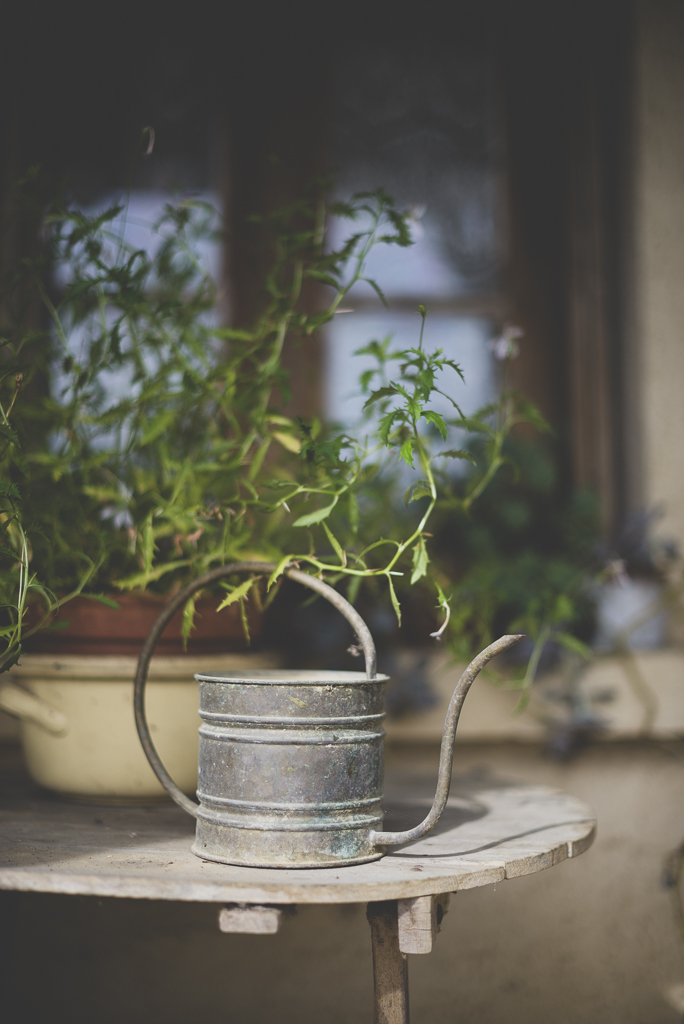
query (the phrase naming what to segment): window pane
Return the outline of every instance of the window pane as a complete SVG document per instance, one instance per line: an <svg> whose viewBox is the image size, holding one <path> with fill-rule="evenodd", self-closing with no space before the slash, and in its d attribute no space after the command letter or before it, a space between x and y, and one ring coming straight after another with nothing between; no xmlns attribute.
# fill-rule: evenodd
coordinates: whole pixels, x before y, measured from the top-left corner
<svg viewBox="0 0 684 1024"><path fill-rule="evenodd" d="M486 294L499 287L501 255L501 204L499 194L503 148L499 140L494 65L489 37L482 33L441 45L421 37L419 29L403 46L381 41L359 42L353 51L345 49L336 92L335 155L341 194L384 186L401 205L414 208L424 229L412 261L441 262L440 277L450 280L451 294ZM420 297L421 275L400 285L388 279L383 283L389 294L398 289ZM377 259L390 259L384 252Z"/></svg>
<svg viewBox="0 0 684 1024"><path fill-rule="evenodd" d="M353 358L353 352L372 340L394 335L398 348L417 344L420 329L419 302L429 306L424 345L440 349L461 364L466 378L465 386L452 370L445 371L441 385L467 414L493 399L495 387L493 357L488 343L502 326L493 319L502 307L502 215L500 193L502 148L499 137L493 52L486 26L476 20L453 38L441 41L404 28L385 38L360 39L345 46L337 72L334 143L339 195L346 199L355 192L384 187L409 214L414 244L408 248L381 244L373 250L366 269L388 298L390 310L385 311L373 289L363 282L353 288L344 304L356 312L338 314L326 332L325 406L331 419L348 424L359 421L363 404L357 385L359 373L372 364L368 357ZM337 248L350 232L349 222L334 219L329 226L330 245ZM447 399L436 396L435 408L445 416L458 415Z"/></svg>

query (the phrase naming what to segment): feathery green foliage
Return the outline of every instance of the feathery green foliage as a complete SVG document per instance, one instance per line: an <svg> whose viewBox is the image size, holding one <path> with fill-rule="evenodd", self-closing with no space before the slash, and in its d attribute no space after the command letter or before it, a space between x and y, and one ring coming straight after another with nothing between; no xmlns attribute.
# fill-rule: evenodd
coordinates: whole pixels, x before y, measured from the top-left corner
<svg viewBox="0 0 684 1024"><path fill-rule="evenodd" d="M353 600L363 579L383 582L400 621L395 579L430 587L444 615L442 634L450 618L449 579L431 565L429 523L439 501L467 514L506 461L503 444L516 423L542 424L538 412L516 394L505 391L496 404L467 419L451 397L454 416L447 420L431 405L450 370L454 381L463 378L459 365L425 345L426 308L421 307L417 346L395 351L390 340L372 341L360 352L375 357L376 367L360 377L370 417L357 437L333 433L315 420L307 422L283 414L290 391L282 358L284 343L303 343L333 317L352 287L365 280L383 297L379 284L366 276L367 257L377 244L410 245L408 221L381 189L327 207L322 198L301 202L261 220L273 240L273 265L267 277L263 307L250 329L228 329L217 324L218 287L198 256L199 244L217 234L215 211L193 198L169 205L156 227L159 244L153 257L124 243L119 206L94 216L53 203L43 218L41 253L3 283L6 297L17 287L41 306L49 322L47 329L26 331L22 317L5 325L2 341L3 361L0 468L3 533L2 601L5 609L5 668L18 650L30 590L41 605L40 622L48 622L59 603L82 591L97 599L111 588L168 590L217 565L249 558L277 562L268 590L292 561L335 584L345 580ZM421 472L404 497L409 511L390 515L380 536L367 539L375 508L386 508L388 466L399 461ZM328 212L349 219L350 235L338 250L327 250L323 231ZM466 448L443 448L452 425L484 439L479 460ZM473 462L464 494L450 487L449 460ZM321 286L328 300L313 313L303 299L303 288L309 280ZM224 605L245 601L257 583L229 584ZM192 630L194 605L185 609L184 636ZM57 268L62 289L50 283Z"/></svg>

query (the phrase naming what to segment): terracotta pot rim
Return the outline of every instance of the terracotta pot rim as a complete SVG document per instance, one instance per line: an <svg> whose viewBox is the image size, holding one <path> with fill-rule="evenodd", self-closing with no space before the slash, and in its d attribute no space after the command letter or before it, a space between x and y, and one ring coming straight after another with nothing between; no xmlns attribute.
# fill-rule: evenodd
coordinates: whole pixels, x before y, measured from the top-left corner
<svg viewBox="0 0 684 1024"><path fill-rule="evenodd" d="M28 653L102 655L116 654L138 656L153 625L168 601L163 596L141 591L111 596L120 603L118 610L81 595L62 607L54 618L52 623L69 622L68 626L62 630L44 629L30 637L26 644ZM219 612L215 611L221 598L217 595L207 595L198 601L194 627L186 646L182 638L183 612L178 610L167 626L158 644L159 654L195 655L203 653L227 653L247 650L249 646L243 631L239 606L233 605ZM260 631L262 617L254 605L247 604L247 613L251 634L254 638Z"/></svg>

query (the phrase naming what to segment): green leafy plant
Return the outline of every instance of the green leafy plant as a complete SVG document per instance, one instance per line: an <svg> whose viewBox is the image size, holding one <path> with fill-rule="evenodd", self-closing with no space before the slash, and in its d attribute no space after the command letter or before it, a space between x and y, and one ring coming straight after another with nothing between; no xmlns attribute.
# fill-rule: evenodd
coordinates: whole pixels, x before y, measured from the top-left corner
<svg viewBox="0 0 684 1024"><path fill-rule="evenodd" d="M420 307L416 346L394 350L390 338L363 348L377 364L360 379L370 417L355 437L284 414L290 390L282 359L284 343L304 343L332 317L358 281L367 281L383 299L381 287L366 275L367 258L375 244L410 245L407 222L390 197L380 190L326 207L322 198L300 203L261 220L274 242L263 307L250 329L227 329L217 323L218 288L198 256L198 245L216 234L215 214L206 204L190 199L168 206L155 229L159 242L154 256L126 245L121 227L124 211L118 206L94 216L53 203L43 220L43 250L20 267L20 288L43 305L49 328L26 331L21 320L6 325L3 346L6 389L21 374L25 383L0 458L7 537L22 530L25 551L4 579L8 653L16 651L30 587L41 604L39 623L47 623L60 603L79 592L107 602L112 588L171 590L213 566L247 558L277 563L265 586L272 592L288 563L296 563L335 584L346 581L352 601L363 581L384 584L399 621L402 614L395 581L432 590L444 620L435 637L446 631L454 602L448 592L453 580L431 559L429 524L439 506L469 512L506 463L505 441L517 423L542 423L534 407L508 390L475 417L465 418L453 400L454 417L447 419L431 406L448 371L461 378L459 365L426 345L426 308ZM406 511L391 515L383 535L368 541L366 528L384 481L398 462L420 474L405 494ZM228 584L223 606L244 602L268 600L256 578ZM326 249L324 229L327 212L349 219L352 231L340 249ZM483 439L477 458L468 448L444 448L451 427ZM462 495L447 467L453 459L473 463ZM310 282L323 298L315 312L304 292ZM195 604L188 603L183 634L192 631ZM61 287L50 284L55 267L60 270ZM4 288L17 291L15 270Z"/></svg>
<svg viewBox="0 0 684 1024"><path fill-rule="evenodd" d="M4 624L0 626L0 638L3 648L0 672L8 670L19 661L22 651L22 640L44 627L58 608L78 595L87 583L94 566L81 579L75 591L58 598L44 587L30 567L31 551L28 539L22 523L21 506L21 495L16 484L2 477L0 481L0 608L3 612ZM0 450L4 455L10 447L14 449L14 459L22 467L24 462L17 436L11 427L9 418L23 382L19 374L15 379L15 393L7 410L0 403ZM31 597L40 597L43 605L42 614L29 626L24 622Z"/></svg>

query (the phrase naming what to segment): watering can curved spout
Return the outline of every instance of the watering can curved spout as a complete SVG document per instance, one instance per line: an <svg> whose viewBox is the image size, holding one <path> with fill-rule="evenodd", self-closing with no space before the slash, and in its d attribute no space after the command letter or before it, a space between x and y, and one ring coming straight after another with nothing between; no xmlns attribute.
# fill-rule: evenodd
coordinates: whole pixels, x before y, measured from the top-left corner
<svg viewBox="0 0 684 1024"><path fill-rule="evenodd" d="M461 676L452 696L445 720L441 744L437 786L433 804L428 814L423 821L412 829L400 832L388 832L380 831L371 833L373 841L380 845L397 845L417 840L433 829L440 819L446 806L450 789L455 738L461 711L466 695L479 673L490 660L511 647L523 638L524 634L513 634L504 636L487 647L473 659Z"/></svg>
<svg viewBox="0 0 684 1024"><path fill-rule="evenodd" d="M196 677L200 683L200 753L198 805L179 789L162 764L152 742L145 714L144 692L149 663L158 640L173 616L196 591L237 572L271 573L275 566L259 562L245 562L219 567L193 581L170 600L152 628L140 655L134 689L135 719L141 743L155 774L174 801L197 820L197 836L193 851L202 858L226 863L268 867L317 867L361 863L382 857L386 846L408 843L427 834L439 821L449 796L455 735L464 699L478 674L490 660L518 642L523 635L506 635L487 647L465 669L452 696L444 726L436 793L430 812L420 824L405 832L386 832L376 827L382 823L383 729L383 686L388 677L377 675L375 647L369 629L357 611L330 585L291 566L284 575L314 590L331 602L353 626L364 653L367 672L297 672L207 673Z"/></svg>

